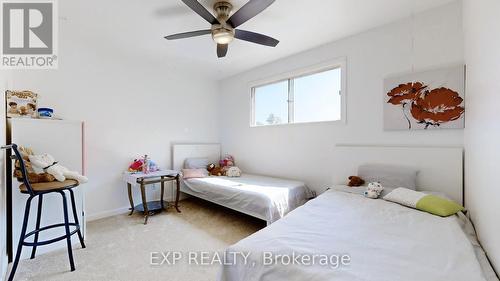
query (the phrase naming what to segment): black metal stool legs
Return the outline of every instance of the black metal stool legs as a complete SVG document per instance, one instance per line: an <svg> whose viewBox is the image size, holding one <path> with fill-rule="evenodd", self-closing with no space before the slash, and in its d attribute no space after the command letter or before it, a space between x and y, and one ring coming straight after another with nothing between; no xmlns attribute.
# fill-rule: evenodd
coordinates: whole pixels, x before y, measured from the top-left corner
<svg viewBox="0 0 500 281"><path fill-rule="evenodd" d="M40 227L41 217L42 210L43 194L40 194L39 196L37 212L36 228L34 229L37 231L39 231ZM34 235L34 246L33 246L31 255L30 259L34 259L36 254L37 244L38 242L39 232L36 232Z"/></svg>
<svg viewBox="0 0 500 281"><path fill-rule="evenodd" d="M76 206L75 202L75 198L74 193L72 189L69 189L71 200L72 207L74 220L77 225L80 226L78 218ZM83 236L81 232L80 227L77 232L82 248L86 248L86 245L85 245Z"/></svg>
<svg viewBox="0 0 500 281"><path fill-rule="evenodd" d="M68 209L67 199L65 194L63 191L59 191L63 198L63 204L64 220L66 235L68 255L70 264L70 268L72 272L73 270L74 272L75 268L73 256L71 240L71 235L69 226Z"/></svg>
<svg viewBox="0 0 500 281"><path fill-rule="evenodd" d="M12 281L16 271L20 258L27 227L28 219L29 221L29 216L31 201L34 197L30 196L27 201L26 204L24 218L21 232L17 249L16 255L10 274L8 278L8 281Z"/></svg>

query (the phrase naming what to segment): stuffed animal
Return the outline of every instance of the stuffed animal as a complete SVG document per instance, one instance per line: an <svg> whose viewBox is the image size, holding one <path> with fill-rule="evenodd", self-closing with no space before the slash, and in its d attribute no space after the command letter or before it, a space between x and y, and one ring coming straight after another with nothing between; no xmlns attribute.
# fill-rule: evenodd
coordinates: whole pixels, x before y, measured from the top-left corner
<svg viewBox="0 0 500 281"><path fill-rule="evenodd" d="M234 158L234 157L230 155L226 155L223 159L219 161L219 164L222 169L223 169L224 173L231 167L235 165Z"/></svg>
<svg viewBox="0 0 500 281"><path fill-rule="evenodd" d="M210 175L215 176L224 176L225 174L225 173L221 167L217 167L215 164L211 163L208 166L207 164L207 169Z"/></svg>
<svg viewBox="0 0 500 281"><path fill-rule="evenodd" d="M229 177L240 177L242 173L240 169L238 167L234 166L230 167L226 172L226 176Z"/></svg>
<svg viewBox="0 0 500 281"><path fill-rule="evenodd" d="M129 166L128 171L131 172L138 172L142 171L143 161L142 159L134 159L134 160Z"/></svg>
<svg viewBox="0 0 500 281"><path fill-rule="evenodd" d="M384 187L378 182L370 182L367 187L366 191L364 192L364 196L368 198L375 199L377 199L380 195L384 189Z"/></svg>
<svg viewBox="0 0 500 281"><path fill-rule="evenodd" d="M146 156L141 159L135 159L134 162L129 165L128 171L134 173L140 172L144 172L144 168L147 167L147 172L155 172L160 170L159 166L145 155ZM147 161L147 165L146 166L144 165L145 161Z"/></svg>
<svg viewBox="0 0 500 281"><path fill-rule="evenodd" d="M33 151L29 148L25 147L19 147L19 151L24 162L29 183L33 183L50 182L55 181L55 177L47 173L37 173L33 168L29 159L29 155L34 155ZM15 162L14 176L21 182L23 177L20 167L20 163L17 159Z"/></svg>
<svg viewBox="0 0 500 281"><path fill-rule="evenodd" d="M349 181L348 186L352 187L356 187L361 186L366 182L361 178L357 176L350 176L348 177Z"/></svg>
<svg viewBox="0 0 500 281"><path fill-rule="evenodd" d="M52 175L48 173L40 173L42 174L35 173L29 172L31 173L27 173L28 177L28 181L33 184L35 183L50 182L55 181L55 177ZM22 173L20 169L16 169L14 172L14 177L15 177L20 181L22 181Z"/></svg>
<svg viewBox="0 0 500 281"><path fill-rule="evenodd" d="M72 179L76 180L80 183L84 183L88 181L88 178L82 175L75 171L71 171L65 167L59 164L55 161L54 157L49 154L43 154L41 155L29 155L29 160L33 166L44 170L45 172L50 174L54 176L56 180L62 182L67 179Z"/></svg>

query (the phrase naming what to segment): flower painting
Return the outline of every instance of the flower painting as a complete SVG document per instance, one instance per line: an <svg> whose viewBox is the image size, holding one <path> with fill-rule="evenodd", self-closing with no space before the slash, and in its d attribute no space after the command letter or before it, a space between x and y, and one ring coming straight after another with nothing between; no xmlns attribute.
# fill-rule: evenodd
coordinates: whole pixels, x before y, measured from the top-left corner
<svg viewBox="0 0 500 281"><path fill-rule="evenodd" d="M464 128L464 117L465 113L464 98L465 70L463 66L455 67L425 72L415 73L385 80L384 103L384 128L387 130L420 130L452 128Z"/></svg>

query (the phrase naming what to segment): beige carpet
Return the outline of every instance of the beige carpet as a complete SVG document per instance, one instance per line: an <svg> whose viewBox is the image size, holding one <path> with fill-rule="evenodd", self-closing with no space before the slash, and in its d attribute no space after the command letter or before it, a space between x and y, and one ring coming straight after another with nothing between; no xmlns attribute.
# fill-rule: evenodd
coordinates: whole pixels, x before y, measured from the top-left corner
<svg viewBox="0 0 500 281"><path fill-rule="evenodd" d="M264 227L265 222L198 199L189 199L180 202L182 213L179 214L172 209L149 218L148 226L142 225L143 219L138 213L132 216L122 215L91 222L87 226L86 249L74 248L76 271L70 272L66 250L38 256L33 260L21 261L14 280L145 280L193 281L214 280L219 266L189 265L187 255L189 251L219 251ZM167 251L179 251L183 253L183 259L175 265L150 266L151 252L165 252ZM31 251L26 246L22 251Z"/></svg>

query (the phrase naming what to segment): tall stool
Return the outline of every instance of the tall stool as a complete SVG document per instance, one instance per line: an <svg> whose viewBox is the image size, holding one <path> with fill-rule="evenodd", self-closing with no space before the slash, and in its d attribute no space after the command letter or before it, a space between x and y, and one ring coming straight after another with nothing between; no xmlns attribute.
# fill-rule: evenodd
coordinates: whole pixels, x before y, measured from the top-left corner
<svg viewBox="0 0 500 281"><path fill-rule="evenodd" d="M54 181L56 182L36 183L32 184L29 182L25 164L16 144L6 145L1 148L15 151L13 156L9 156L13 159L18 160L22 175L23 184L20 185L20 192L29 195L26 204L23 223L15 258L8 280L12 281L16 271L20 258L23 246L32 246L31 259L35 258L37 246L47 245L59 241L66 239L67 243L67 249L71 271L75 270L71 241L71 236L77 232L82 248L86 248L80 229L76 208L74 193L72 189L80 184L75 180L66 180L63 182ZM40 227L43 197L47 193L59 193L62 197L63 201L64 223L55 224L47 226ZM35 230L27 233L27 225L29 218L31 201L38 196L38 206ZM46 241L38 241L39 233L45 230L56 228L64 227L66 234ZM68 215L68 206L65 191L69 191L71 200L74 222L69 222ZM33 242L27 242L26 239L31 236L35 236ZM74 231L70 231L70 227L74 227Z"/></svg>

